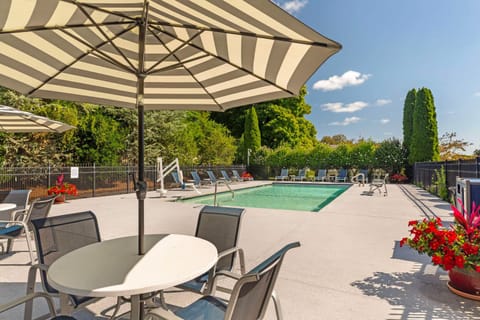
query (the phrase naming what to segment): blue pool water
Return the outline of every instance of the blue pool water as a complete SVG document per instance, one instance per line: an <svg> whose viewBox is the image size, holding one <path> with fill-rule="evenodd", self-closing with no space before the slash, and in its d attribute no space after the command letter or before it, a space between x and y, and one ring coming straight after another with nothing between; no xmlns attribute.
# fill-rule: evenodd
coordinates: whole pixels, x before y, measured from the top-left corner
<svg viewBox="0 0 480 320"><path fill-rule="evenodd" d="M217 205L261 208L308 211L317 212L344 192L351 185L327 185L305 184L277 184L273 184L257 187L235 190L233 200L231 192L225 192L217 194ZM208 195L179 200L179 201L191 203L195 203L207 205L213 205L214 199L213 195Z"/></svg>

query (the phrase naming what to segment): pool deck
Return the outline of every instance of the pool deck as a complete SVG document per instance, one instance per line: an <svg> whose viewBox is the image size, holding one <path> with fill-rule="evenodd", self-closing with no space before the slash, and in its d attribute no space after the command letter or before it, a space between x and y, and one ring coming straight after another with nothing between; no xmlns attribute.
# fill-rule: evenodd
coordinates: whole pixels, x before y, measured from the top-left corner
<svg viewBox="0 0 480 320"><path fill-rule="evenodd" d="M408 234L408 220L422 218L426 214L434 214L448 221L453 220L449 204L412 185L388 185L388 197L377 194L367 195L368 186L361 187L354 185L318 213L310 212L248 208L242 223L240 242L246 253L247 269L254 266L286 243L299 240L303 246L288 253L285 259L276 287L281 300L284 319L389 319L480 319L480 305L476 302L452 294L446 287L447 273L430 264L428 257L420 256L410 249L399 247L399 240ZM97 214L103 240L137 233L137 202L134 194L71 200L66 203L54 206L51 215L57 215L91 209ZM168 192L166 198L160 198L158 193L150 191L145 202L146 233L172 233L193 234L200 205L171 202L175 197L195 195L193 191L172 190ZM13 254L0 256L0 304L24 295L29 261L24 240L15 242ZM80 320L94 318L107 319L97 314L114 300L109 298L92 305L91 312L80 312L76 315ZM167 303L174 305L184 305L196 298L192 293L167 293ZM21 310L0 315L0 319L23 319ZM234 184L235 188L263 184L262 180ZM274 319L271 305L265 319ZM212 192L214 188L201 188L202 193ZM41 314L43 307L38 307L36 314Z"/></svg>

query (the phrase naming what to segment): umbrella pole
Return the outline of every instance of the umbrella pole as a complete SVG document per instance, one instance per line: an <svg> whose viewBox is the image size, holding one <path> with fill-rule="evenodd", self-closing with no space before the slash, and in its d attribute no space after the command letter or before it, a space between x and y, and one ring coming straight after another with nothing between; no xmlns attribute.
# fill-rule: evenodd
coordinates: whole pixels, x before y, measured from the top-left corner
<svg viewBox="0 0 480 320"><path fill-rule="evenodd" d="M142 19L138 19L139 33L139 62L137 74L137 97L136 101L138 113L138 185L136 186L136 190L138 202L138 254L142 256L145 252L144 243L144 201L146 197L147 189L147 185L144 179L144 96L145 78L146 76L144 68L145 60L146 33L147 27L148 3L146 0Z"/></svg>

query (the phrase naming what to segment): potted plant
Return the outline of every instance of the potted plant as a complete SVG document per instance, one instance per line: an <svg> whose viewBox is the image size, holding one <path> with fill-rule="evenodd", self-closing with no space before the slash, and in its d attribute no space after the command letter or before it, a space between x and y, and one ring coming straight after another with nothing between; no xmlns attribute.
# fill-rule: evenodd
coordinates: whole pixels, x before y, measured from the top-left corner
<svg viewBox="0 0 480 320"><path fill-rule="evenodd" d="M453 292L469 298L480 299L480 206L477 207L474 202L470 214L464 208L462 212L452 205L454 219L454 223L448 226L444 226L441 218L434 218L419 220L414 220L409 222L410 232L410 236L402 239L399 246L407 245L420 253L430 256L433 264L439 266L448 272L450 280L448 286ZM462 206L464 205L459 201Z"/></svg>
<svg viewBox="0 0 480 320"><path fill-rule="evenodd" d="M71 183L64 182L64 174L62 174L57 177L56 181L56 185L51 187L47 190L48 195L58 195L55 199L56 204L57 203L62 203L65 201L65 197L67 194L70 195L74 196L78 195L78 193L77 188L75 184Z"/></svg>

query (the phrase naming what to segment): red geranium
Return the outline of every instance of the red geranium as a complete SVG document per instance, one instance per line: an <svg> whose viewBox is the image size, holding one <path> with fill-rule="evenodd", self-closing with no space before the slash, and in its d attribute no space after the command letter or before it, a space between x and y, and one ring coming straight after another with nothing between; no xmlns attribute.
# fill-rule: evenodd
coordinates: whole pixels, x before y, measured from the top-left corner
<svg viewBox="0 0 480 320"><path fill-rule="evenodd" d="M61 194L65 195L66 194L74 196L78 195L78 191L76 186L73 184L64 182L64 175L62 174L56 178L56 185L51 187L47 190L48 195L50 195L57 194L55 195Z"/></svg>
<svg viewBox="0 0 480 320"><path fill-rule="evenodd" d="M480 205L478 208L474 202L472 206L473 210L469 215L464 209L462 214L456 207L452 206L455 220L454 224L447 228L443 226L441 219L439 218L424 219L419 221L410 221L408 224L410 228L410 237L403 238L400 242L400 246L407 245L421 253L426 254L432 258L432 263L439 266L448 271L455 267L473 270L480 272Z"/></svg>

